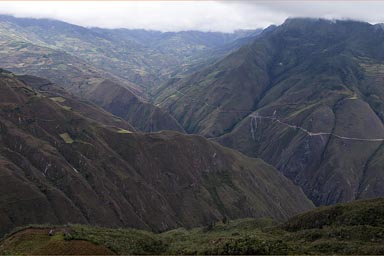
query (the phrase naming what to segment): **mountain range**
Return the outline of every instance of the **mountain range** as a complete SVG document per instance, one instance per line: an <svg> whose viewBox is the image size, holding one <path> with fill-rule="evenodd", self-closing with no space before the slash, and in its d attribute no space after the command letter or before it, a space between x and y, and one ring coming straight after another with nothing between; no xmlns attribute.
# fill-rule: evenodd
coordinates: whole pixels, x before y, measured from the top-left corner
<svg viewBox="0 0 384 256"><path fill-rule="evenodd" d="M207 32L192 31L170 32L151 31L143 30L115 29L86 28L55 20L22 18L15 18L11 16L0 15L0 23L3 30L8 30L4 34L20 47L25 43L30 43L37 46L47 47L52 51L60 51L79 58L97 69L102 70L125 81L130 81L126 85L132 87L138 87L144 90L170 78L176 73L180 74L188 71L190 67L196 68L196 63L200 63L199 66L204 66L204 62L219 58L238 48L259 34L262 30L240 30L233 33ZM75 65L75 63L64 61L62 69L69 64ZM23 71L21 64L18 71ZM10 70L14 68L5 66ZM58 82L52 79L53 82Z"/></svg>
<svg viewBox="0 0 384 256"><path fill-rule="evenodd" d="M95 28L86 28L55 20L41 19L17 18L0 14L0 44L3 49L0 54L3 63L1 67L19 74L28 74L45 78L64 87L70 92L78 96L94 100L100 92L111 94L102 99L98 98L96 102L109 111L129 121L138 129L144 131L174 130L179 131L183 130L171 116L151 104L152 96L152 91L169 78L196 70L210 63L247 43L262 30L240 31L230 33L188 31L175 33L164 33L157 31L118 29L111 30ZM113 97L118 94L124 95L122 102ZM105 84L114 85L107 92L104 88ZM96 95L92 96L93 91Z"/></svg>
<svg viewBox="0 0 384 256"><path fill-rule="evenodd" d="M383 114L383 90L384 32L381 26L355 21L332 21L317 19L288 19L284 24L264 32L251 44L245 46L214 64L203 70L181 79L176 79L167 84L168 91L159 93L157 98L158 104L176 118L188 133L198 133L242 152L250 156L259 157L274 166L301 187L311 200L317 205L332 204L356 199L383 196L383 151L382 143L384 139Z"/></svg>
<svg viewBox="0 0 384 256"><path fill-rule="evenodd" d="M68 222L115 227L131 227L159 231L180 227L194 227L225 218L266 217L283 220L312 207L384 196L383 154L384 128L384 33L383 26L358 21L293 18L278 26L230 33L188 31L176 32L118 29L86 28L54 20L17 18L2 15L0 19L0 56L2 60L0 83L1 171L4 178L1 188L4 199L0 203L1 235L16 226L38 223L64 224Z"/></svg>

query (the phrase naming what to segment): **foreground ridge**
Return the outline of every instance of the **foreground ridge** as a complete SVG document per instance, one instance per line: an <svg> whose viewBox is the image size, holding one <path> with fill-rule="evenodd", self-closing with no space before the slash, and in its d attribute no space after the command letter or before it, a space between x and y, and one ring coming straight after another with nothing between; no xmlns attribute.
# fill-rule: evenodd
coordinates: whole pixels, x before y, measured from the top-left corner
<svg viewBox="0 0 384 256"><path fill-rule="evenodd" d="M188 230L181 228L161 233L154 233L142 230L128 229L111 229L80 225L71 225L62 227L46 226L32 226L20 229L0 242L0 254L63 254L105 254L140 255L144 254L157 255L194 255L198 254L213 255L257 255L318 254L333 255L358 254L373 254L380 255L384 253L384 198L335 205L331 207L322 207L294 217L283 223L275 222L269 219L246 219L230 220L226 219L201 227ZM22 245L33 243L28 249Z"/></svg>

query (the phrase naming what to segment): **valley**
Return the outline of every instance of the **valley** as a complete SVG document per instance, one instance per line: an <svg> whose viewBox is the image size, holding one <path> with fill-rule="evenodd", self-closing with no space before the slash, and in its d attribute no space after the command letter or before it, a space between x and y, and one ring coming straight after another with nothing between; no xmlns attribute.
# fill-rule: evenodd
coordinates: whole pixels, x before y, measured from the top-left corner
<svg viewBox="0 0 384 256"><path fill-rule="evenodd" d="M194 227L224 218L265 217L284 219L303 211L314 207L299 188L269 165L258 159L251 158L199 136L167 131L152 133L137 132L130 124L91 103L72 96L60 87L47 81L41 86L41 78L26 76L18 77L7 71L1 71L0 76L0 112L1 178L0 224L0 235L5 234L15 227L35 223L65 224L69 222L114 227L132 227L155 231L162 231L181 226Z"/></svg>
<svg viewBox="0 0 384 256"><path fill-rule="evenodd" d="M224 32L190 30L166 32L148 29L104 28L81 26L54 19L23 18L0 14L0 197L0 255L84 254L107 255L120 254L175 255L196 254L213 255L262 254L383 254L384 140L384 26L363 21L314 18L288 18L282 24Z"/></svg>

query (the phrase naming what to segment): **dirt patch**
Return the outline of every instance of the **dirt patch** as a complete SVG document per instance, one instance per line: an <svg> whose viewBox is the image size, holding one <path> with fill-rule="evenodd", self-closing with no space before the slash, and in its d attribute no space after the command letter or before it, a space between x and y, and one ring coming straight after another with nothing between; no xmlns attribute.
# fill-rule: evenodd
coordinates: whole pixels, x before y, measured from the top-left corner
<svg viewBox="0 0 384 256"><path fill-rule="evenodd" d="M61 227L59 228L31 228L23 230L6 239L0 246L0 254L41 255L114 255L115 253L109 249L103 246L94 244L88 241L76 240L65 240L65 235L71 233L71 229L67 227ZM49 234L52 229L51 236Z"/></svg>
<svg viewBox="0 0 384 256"><path fill-rule="evenodd" d="M105 247L100 245L96 245L90 242L86 241L74 240L69 241L54 241L33 252L34 255L114 255L115 253Z"/></svg>

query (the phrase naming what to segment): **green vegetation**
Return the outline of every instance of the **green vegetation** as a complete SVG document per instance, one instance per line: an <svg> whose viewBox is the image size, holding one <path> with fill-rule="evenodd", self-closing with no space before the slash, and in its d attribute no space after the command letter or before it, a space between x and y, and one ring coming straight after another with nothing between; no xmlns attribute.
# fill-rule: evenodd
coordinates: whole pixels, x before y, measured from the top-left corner
<svg viewBox="0 0 384 256"><path fill-rule="evenodd" d="M95 250L99 251L103 248L111 253L130 255L146 254L183 255L189 254L212 255L245 255L260 254L264 255L299 254L384 254L384 199L375 199L319 208L297 216L282 224L277 223L269 219L249 219L229 220L225 218L221 222L212 223L204 227L189 229L181 228L158 234L142 230L128 229L112 229L79 225L72 225L64 227L54 227L50 228L45 226L30 227L17 232L13 232L0 242L0 254L28 254L36 252L42 252L57 253L54 247L48 245L54 243L58 244L67 242L82 241L95 246ZM53 236L47 236L49 229L55 230ZM50 251L43 251L42 248L50 248Z"/></svg>
<svg viewBox="0 0 384 256"><path fill-rule="evenodd" d="M338 226L342 225L351 226L367 225L375 227L384 226L384 199L373 199L375 200L357 201L350 203L340 204L336 206L321 207L307 213L297 216L293 218L285 224L285 228L291 231L295 231L303 229L312 229L314 228L321 229L325 226Z"/></svg>
<svg viewBox="0 0 384 256"><path fill-rule="evenodd" d="M66 239L69 240L86 240L98 245L102 245L107 247L113 251L120 254L128 254L132 255L147 254L160 254L166 252L166 246L158 236L152 233L145 231L130 229L109 229L97 227L75 225L71 226L72 232Z"/></svg>
<svg viewBox="0 0 384 256"><path fill-rule="evenodd" d="M280 239L276 239L273 234L262 230L272 224L273 222L266 220L243 219L229 222L212 224L205 227L188 230L182 228L159 234L150 233L152 232L130 229L111 229L79 225L70 226L64 229L60 229L55 228L56 234L52 237L48 237L49 228L44 229L31 227L13 235L21 239L5 239L0 245L0 254L29 254L38 251L45 247L53 241L87 241L93 244L107 248L115 253L126 255L183 254L286 254L288 251L288 245ZM56 254L55 248L51 248L49 253ZM28 236L22 233L28 233Z"/></svg>
<svg viewBox="0 0 384 256"><path fill-rule="evenodd" d="M125 129L119 128L120 129L116 132L123 134L127 134L132 133L132 132Z"/></svg>
<svg viewBox="0 0 384 256"><path fill-rule="evenodd" d="M111 229L79 225L73 225L61 228L54 227L55 235L50 238L47 234L48 229L43 227L26 229L7 237L0 244L0 254L22 254L39 251L48 244L59 241L87 241L97 246L97 250L104 248L116 254L133 255L143 254L186 255L196 254L205 255L250 255L259 254L263 255L310 254L384 254L384 198L375 200L361 201L329 207L320 208L295 217L283 224L276 223L269 219L248 219L230 220L224 219L220 222L210 224L204 227L189 229L181 228L158 234L140 230L130 229ZM56 254L56 248L48 247L52 250L44 252Z"/></svg>
<svg viewBox="0 0 384 256"><path fill-rule="evenodd" d="M69 234L69 230L68 227L54 227L50 228L39 226L31 227L24 229L13 235L11 240L4 240L0 246L0 255L48 255L52 254L59 255L110 255L114 253L104 246L99 246L94 243L82 240L72 240L68 238Z"/></svg>
<svg viewBox="0 0 384 256"><path fill-rule="evenodd" d="M73 109L71 107L67 106L61 106L64 110L70 111Z"/></svg>
<svg viewBox="0 0 384 256"><path fill-rule="evenodd" d="M55 102L57 102L62 103L66 101L65 98L61 97L51 97L50 99Z"/></svg>
<svg viewBox="0 0 384 256"><path fill-rule="evenodd" d="M187 230L182 228L166 232L159 235L165 242L168 246L166 253L169 254L255 254L258 249L260 254L265 254L267 250L271 252L278 253L276 248L272 248L276 242L276 238L271 234L265 232L262 230L274 224L274 222L268 219L261 219L257 220L253 219L242 219L240 220L232 220L234 221L222 220L224 222L212 223L204 227ZM266 250L265 251L259 250L262 245ZM268 246L264 245L268 242Z"/></svg>
<svg viewBox="0 0 384 256"><path fill-rule="evenodd" d="M68 133L63 133L58 135L66 142L64 143L71 144L74 142L74 141Z"/></svg>

